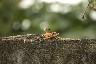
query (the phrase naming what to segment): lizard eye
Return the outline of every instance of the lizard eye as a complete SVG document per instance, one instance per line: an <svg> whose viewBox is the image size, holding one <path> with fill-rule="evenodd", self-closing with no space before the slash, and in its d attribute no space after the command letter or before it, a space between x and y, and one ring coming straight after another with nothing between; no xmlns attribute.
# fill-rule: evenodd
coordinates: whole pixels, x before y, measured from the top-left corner
<svg viewBox="0 0 96 64"><path fill-rule="evenodd" d="M51 33L54 34L56 34L56 32Z"/></svg>

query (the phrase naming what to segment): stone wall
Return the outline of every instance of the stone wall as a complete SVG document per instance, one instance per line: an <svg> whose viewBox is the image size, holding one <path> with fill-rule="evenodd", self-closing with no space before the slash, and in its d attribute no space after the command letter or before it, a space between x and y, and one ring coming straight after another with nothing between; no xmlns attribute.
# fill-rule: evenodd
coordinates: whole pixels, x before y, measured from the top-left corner
<svg viewBox="0 0 96 64"><path fill-rule="evenodd" d="M45 40L39 35L31 35L27 36L23 35L24 36L15 36L5 37L0 39L0 64L96 64L96 40L94 39L89 39L73 40L72 39L66 40L57 39L51 40Z"/></svg>

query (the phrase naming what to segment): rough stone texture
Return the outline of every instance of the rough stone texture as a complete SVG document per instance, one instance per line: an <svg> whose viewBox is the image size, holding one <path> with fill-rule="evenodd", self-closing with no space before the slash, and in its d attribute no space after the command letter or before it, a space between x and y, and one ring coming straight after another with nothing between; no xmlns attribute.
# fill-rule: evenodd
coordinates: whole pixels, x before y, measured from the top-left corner
<svg viewBox="0 0 96 64"><path fill-rule="evenodd" d="M89 39L73 40L71 39L67 40L55 39L45 40L39 35L24 35L20 36L21 35L17 36L4 37L0 39L0 64L96 64L96 40L94 39Z"/></svg>

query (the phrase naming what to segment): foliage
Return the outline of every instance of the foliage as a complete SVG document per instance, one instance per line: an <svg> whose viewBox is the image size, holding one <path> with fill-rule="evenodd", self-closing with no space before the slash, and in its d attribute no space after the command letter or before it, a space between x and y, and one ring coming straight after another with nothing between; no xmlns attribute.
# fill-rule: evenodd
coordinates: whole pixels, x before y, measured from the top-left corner
<svg viewBox="0 0 96 64"><path fill-rule="evenodd" d="M62 37L77 38L96 38L96 29L95 31L96 25L95 27L96 22L89 17L89 13L86 17L88 18L85 20L81 20L78 16L83 12L82 9L83 7L81 2L79 5L78 5L70 7L71 11L67 12L63 12L67 10L65 9L64 11L58 12L54 11L56 12L51 12L50 10L50 6L53 4L49 3L39 3L38 0L36 0L34 4L28 8L26 9L21 8L18 6L21 1L19 0L0 0L0 36L20 34L33 33L39 33L39 34L44 32L41 25L45 22L45 23L47 22L50 26L52 31L54 31L59 32ZM60 6L61 7L66 6L66 5L59 4ZM24 20L28 20L26 21L24 22ZM29 24L27 23L26 22L29 22Z"/></svg>

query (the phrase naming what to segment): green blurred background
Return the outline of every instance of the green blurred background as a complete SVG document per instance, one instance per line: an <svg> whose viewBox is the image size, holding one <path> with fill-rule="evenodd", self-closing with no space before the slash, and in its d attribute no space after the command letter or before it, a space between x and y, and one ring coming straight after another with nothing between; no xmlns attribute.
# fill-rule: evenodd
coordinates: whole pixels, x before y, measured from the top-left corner
<svg viewBox="0 0 96 64"><path fill-rule="evenodd" d="M89 11L87 17L86 15L87 19L86 20L82 19L81 16L81 15L85 9L88 3L88 1L86 0L0 0L0 36L5 36L21 34L39 34L44 33L44 29L48 27L50 27L52 31L56 31L56 32L60 33L61 38L62 37L71 38L96 38L96 11L92 10ZM88 8L87 12L89 10Z"/></svg>

